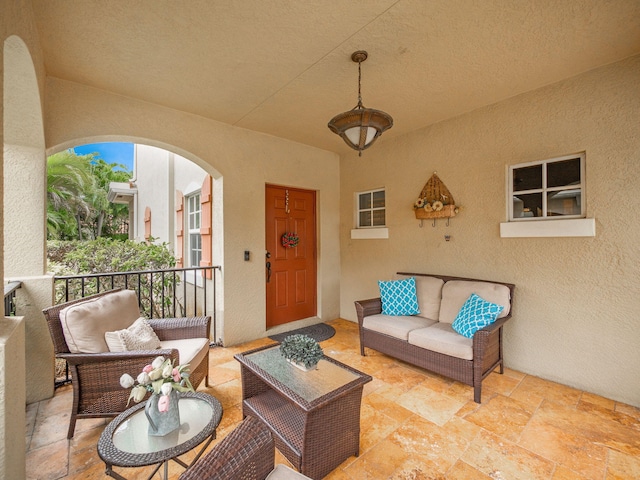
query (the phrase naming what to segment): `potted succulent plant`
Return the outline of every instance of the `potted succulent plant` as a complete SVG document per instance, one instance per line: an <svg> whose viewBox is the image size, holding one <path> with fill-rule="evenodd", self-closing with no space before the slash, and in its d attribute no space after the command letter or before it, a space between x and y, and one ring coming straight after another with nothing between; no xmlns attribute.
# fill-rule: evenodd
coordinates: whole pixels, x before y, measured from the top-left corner
<svg viewBox="0 0 640 480"><path fill-rule="evenodd" d="M282 342L280 346L280 351L285 359L297 367L306 371L315 369L318 362L324 355L322 349L316 340L306 335L299 334L295 334L286 337Z"/></svg>

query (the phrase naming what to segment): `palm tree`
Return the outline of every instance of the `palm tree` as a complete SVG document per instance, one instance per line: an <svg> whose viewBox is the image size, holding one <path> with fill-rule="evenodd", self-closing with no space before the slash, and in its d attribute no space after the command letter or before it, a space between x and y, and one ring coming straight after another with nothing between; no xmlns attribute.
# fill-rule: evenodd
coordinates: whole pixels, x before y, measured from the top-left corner
<svg viewBox="0 0 640 480"><path fill-rule="evenodd" d="M90 167L94 155L86 155L78 156L70 149L50 156L47 161L47 230L50 238L82 238L81 217L89 215L91 211L91 207L85 197L85 193L90 185L94 185Z"/></svg>
<svg viewBox="0 0 640 480"><path fill-rule="evenodd" d="M49 156L47 163L47 197L48 201L47 212L47 230L49 239L94 239L103 235L103 230L112 235L121 221L128 219L128 207L124 205L114 205L109 203L107 194L110 182L127 182L130 178L130 174L123 165L111 164L97 158L97 154L78 155L71 149Z"/></svg>

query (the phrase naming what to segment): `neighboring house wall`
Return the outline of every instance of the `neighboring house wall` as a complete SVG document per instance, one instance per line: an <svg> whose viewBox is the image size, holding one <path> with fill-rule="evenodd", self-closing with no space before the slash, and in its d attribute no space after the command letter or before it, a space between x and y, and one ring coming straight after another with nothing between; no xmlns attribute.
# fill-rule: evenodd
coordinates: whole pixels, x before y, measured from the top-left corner
<svg viewBox="0 0 640 480"><path fill-rule="evenodd" d="M377 279L389 279L397 271L447 274L510 282L516 284L513 318L505 327L505 362L507 367L640 406L640 323L637 318L640 311L640 218L637 205L640 193L640 55L388 141L382 141L364 153L362 158L352 155L341 159L341 316L355 321L354 300L378 296ZM586 150L586 216L596 220L596 236L579 238L500 238L500 223L507 221L506 178L508 165L551 158ZM351 240L354 192L385 186L389 239ZM435 170L462 209L447 228L445 220L438 220L434 229L428 220L421 229L411 207L426 182Z"/></svg>
<svg viewBox="0 0 640 480"><path fill-rule="evenodd" d="M145 209L149 208L151 212L151 236L161 242L166 242L172 247L174 243L173 236L174 221L173 206L173 153L165 150L145 145L136 144L134 150L134 181L137 187L137 198L134 202L134 216L135 228L134 239L138 241L145 241Z"/></svg>
<svg viewBox="0 0 640 480"><path fill-rule="evenodd" d="M186 256L187 241L181 249L176 238L176 232L185 225L177 225L176 205L176 191L181 192L183 196L187 197L200 191L203 183L208 173L192 161L166 150L148 145L137 144L135 148L134 173L138 190L138 205L135 213L137 231L141 233L135 238L142 242L147 227L145 220L145 209L149 208L151 215L151 235L157 242L166 242L174 252L177 259Z"/></svg>
<svg viewBox="0 0 640 480"><path fill-rule="evenodd" d="M167 150L147 145L137 144L135 148L134 175L138 189L137 207L135 212L137 229L141 233L136 240L141 241L146 240L149 232L155 243L162 242L167 243L177 260L176 267L202 266L200 264L192 265L189 261L189 237L185 224L188 220L186 202L183 202L184 216L176 212L179 206L177 199L181 197L188 200L189 196L201 191L204 179L209 176L207 172L190 160ZM194 302L194 294L192 287L197 278L197 284L202 287L204 283L200 280L199 275L189 271L185 277L187 283L176 290L179 303L199 315L206 314L213 315L213 282L207 282L207 312L203 310L205 304L203 291L198 291L198 301ZM222 322L218 320L215 329L212 325L211 339L217 341L222 336L218 333L223 327ZM212 251L212 239L208 236L208 248L203 237L202 252ZM221 234L216 240L222 242ZM212 218L209 211L209 225Z"/></svg>

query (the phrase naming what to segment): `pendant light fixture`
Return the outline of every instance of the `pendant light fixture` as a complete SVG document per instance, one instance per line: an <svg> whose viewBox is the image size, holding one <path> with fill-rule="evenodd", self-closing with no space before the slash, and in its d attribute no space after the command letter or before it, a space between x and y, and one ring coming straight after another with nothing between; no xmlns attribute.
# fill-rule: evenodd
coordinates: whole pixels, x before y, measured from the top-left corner
<svg viewBox="0 0 640 480"><path fill-rule="evenodd" d="M328 124L329 129L333 132L337 134L352 148L359 151L359 156L362 156L362 151L370 147L381 134L393 126L393 120L390 115L382 111L363 107L361 93L361 63L365 61L368 57L367 51L355 51L351 57L352 61L358 63L358 104L351 110L339 114L332 118Z"/></svg>

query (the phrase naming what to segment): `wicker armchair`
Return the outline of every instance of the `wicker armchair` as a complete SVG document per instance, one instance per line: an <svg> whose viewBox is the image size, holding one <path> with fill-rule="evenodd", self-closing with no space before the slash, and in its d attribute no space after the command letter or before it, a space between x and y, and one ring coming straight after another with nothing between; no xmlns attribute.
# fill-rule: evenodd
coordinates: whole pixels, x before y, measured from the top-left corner
<svg viewBox="0 0 640 480"><path fill-rule="evenodd" d="M73 402L67 438L73 438L77 419L105 417L114 417L126 409L130 390L122 388L119 382L120 377L124 372L134 376L138 373L156 357L160 355L171 358L177 363L179 354L177 349L161 349L141 351L94 353L71 353L67 344L60 319L60 311L64 308L77 303L107 295L121 289L115 289L47 308L43 310L53 343L56 357L67 362L72 379L73 393ZM209 316L200 317L155 319L148 321L161 341L195 338L208 338L211 320ZM205 378L208 387L208 363L209 355L208 351L198 365L191 365L190 381L195 389Z"/></svg>
<svg viewBox="0 0 640 480"><path fill-rule="evenodd" d="M274 470L275 452L275 444L269 428L262 422L251 416L249 416L225 438L179 477L179 480L265 480L296 480L309 479L305 476L283 465L278 465Z"/></svg>

